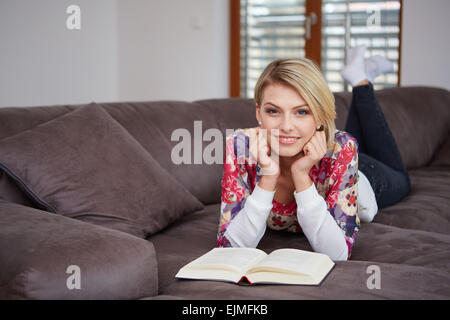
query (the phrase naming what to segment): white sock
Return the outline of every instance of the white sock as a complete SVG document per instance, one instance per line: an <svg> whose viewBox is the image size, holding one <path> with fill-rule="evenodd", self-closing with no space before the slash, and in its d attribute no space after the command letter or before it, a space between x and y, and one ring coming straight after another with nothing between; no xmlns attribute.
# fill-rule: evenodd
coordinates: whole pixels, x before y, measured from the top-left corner
<svg viewBox="0 0 450 320"><path fill-rule="evenodd" d="M358 83L366 79L367 79L365 68L364 54L366 50L366 46L360 46L351 49L348 53L347 60L347 64L341 72L343 79L348 82L353 86Z"/></svg>
<svg viewBox="0 0 450 320"><path fill-rule="evenodd" d="M375 55L365 60L365 72L369 81L373 83L374 79L379 75L385 73L394 71L393 70L393 63L380 55Z"/></svg>
<svg viewBox="0 0 450 320"><path fill-rule="evenodd" d="M360 45L362 46L355 47L350 49L347 55L346 61L346 65L348 65L357 57L361 55L363 57L367 48L365 45Z"/></svg>

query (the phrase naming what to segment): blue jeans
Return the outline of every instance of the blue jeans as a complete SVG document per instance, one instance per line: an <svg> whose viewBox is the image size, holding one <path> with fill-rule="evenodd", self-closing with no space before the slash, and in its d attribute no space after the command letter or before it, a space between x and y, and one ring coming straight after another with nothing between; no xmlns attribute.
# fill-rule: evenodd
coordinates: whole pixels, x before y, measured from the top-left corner
<svg viewBox="0 0 450 320"><path fill-rule="evenodd" d="M392 205L398 202L408 194L410 189L410 180L407 169L404 164L396 143L382 112L374 93L373 87L370 83L369 85L358 86L353 88L351 105L346 124L345 130L351 134L357 139L359 148L359 170L364 173L368 179L374 191L379 209Z"/></svg>

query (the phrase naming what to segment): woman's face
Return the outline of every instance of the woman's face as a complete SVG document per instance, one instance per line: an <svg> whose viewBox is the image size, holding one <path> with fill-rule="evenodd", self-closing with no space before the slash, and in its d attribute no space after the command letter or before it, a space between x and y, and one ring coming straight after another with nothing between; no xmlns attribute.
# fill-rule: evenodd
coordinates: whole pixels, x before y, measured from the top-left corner
<svg viewBox="0 0 450 320"><path fill-rule="evenodd" d="M300 153L305 145L316 131L316 123L310 109L307 104L298 92L290 86L277 83L273 83L266 86L263 92L262 97L261 105L256 107L256 117L261 123L261 128L267 129L268 135L267 140L270 147L271 145L271 139L277 139L279 147L279 157L291 157ZM273 129L278 129L278 133L276 130L272 132Z"/></svg>

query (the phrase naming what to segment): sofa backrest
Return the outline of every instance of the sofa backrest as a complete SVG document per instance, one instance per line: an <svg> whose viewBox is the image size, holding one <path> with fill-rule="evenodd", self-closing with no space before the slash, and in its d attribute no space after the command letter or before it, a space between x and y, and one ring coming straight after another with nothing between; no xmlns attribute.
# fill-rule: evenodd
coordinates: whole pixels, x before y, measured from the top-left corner
<svg viewBox="0 0 450 320"><path fill-rule="evenodd" d="M231 98L233 99L214 99L191 102L171 101L100 103L101 106L129 131L158 162L203 203L207 204L220 202L222 163L207 164L202 157L199 164L194 163L195 137L200 143L202 152L212 142L201 139L206 130L212 128L219 129L222 134L222 148L225 143L226 129L232 129L256 126L255 105L251 99ZM406 87L380 90L376 94L406 164L409 169L427 165L449 134L450 122L450 92L444 89L421 87ZM14 108L0 108L0 139L13 135L60 116L80 106L81 105L62 105L56 106ZM191 164L174 164L171 157L172 150L180 141L170 141L174 131L180 128L186 128L192 137L191 154ZM351 100L351 93L336 93L337 128L343 130ZM20 202L20 191L15 190L5 175L0 172L0 197L9 198ZM194 121L201 121L197 126L197 133L194 129Z"/></svg>
<svg viewBox="0 0 450 320"><path fill-rule="evenodd" d="M413 169L429 165L432 159L435 154L442 151L442 147L449 137L450 129L450 92L444 89L429 87L402 87L400 88L393 88L376 91L376 96L390 128L396 141L405 164L408 169ZM351 100L351 93L336 93L336 105L344 104L346 109L345 115L340 113L338 117L345 118L349 109ZM345 122L337 121L338 128L343 129L345 126Z"/></svg>

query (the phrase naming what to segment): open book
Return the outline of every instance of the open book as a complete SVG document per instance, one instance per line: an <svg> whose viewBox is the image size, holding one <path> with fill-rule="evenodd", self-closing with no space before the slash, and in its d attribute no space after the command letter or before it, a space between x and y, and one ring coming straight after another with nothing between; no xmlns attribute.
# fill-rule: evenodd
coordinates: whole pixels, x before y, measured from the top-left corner
<svg viewBox="0 0 450 320"><path fill-rule="evenodd" d="M318 253L294 249L281 249L275 250L268 255L264 251L254 248L215 248L181 268L175 277L181 279L190 279L224 281L238 283L245 277L250 284L282 284L305 285L319 285L333 268L335 264L327 255Z"/></svg>

